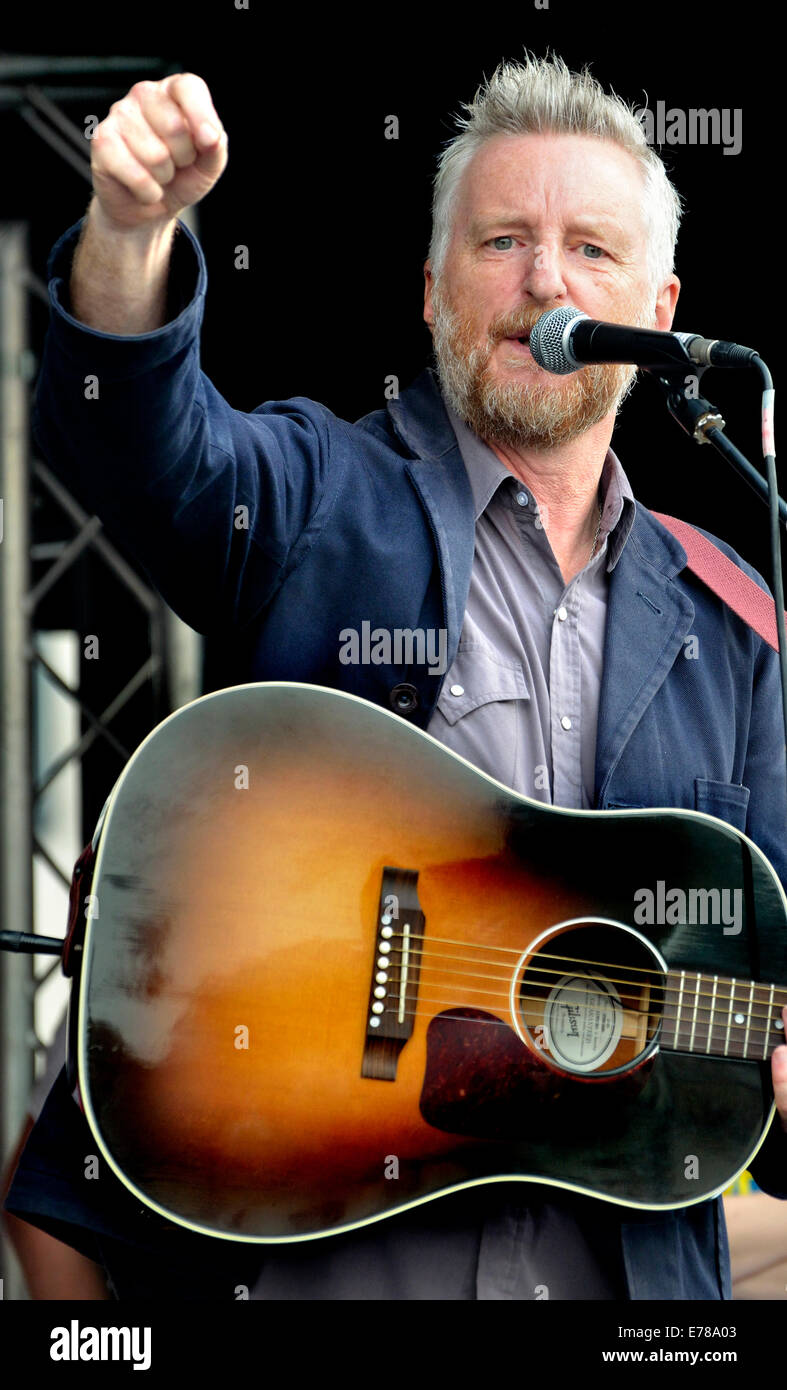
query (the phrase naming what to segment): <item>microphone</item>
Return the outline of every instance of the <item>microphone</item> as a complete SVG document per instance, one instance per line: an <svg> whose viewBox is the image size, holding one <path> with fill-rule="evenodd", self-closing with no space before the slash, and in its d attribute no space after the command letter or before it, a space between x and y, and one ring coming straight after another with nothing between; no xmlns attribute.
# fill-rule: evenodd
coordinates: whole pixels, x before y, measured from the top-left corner
<svg viewBox="0 0 787 1390"><path fill-rule="evenodd" d="M551 373L568 374L585 365L597 363L628 363L647 368L665 369L678 366L715 366L740 367L749 365L758 355L755 350L730 342L706 339L694 334L668 332L597 321L573 307L562 307L544 313L530 332L529 349L537 364Z"/></svg>

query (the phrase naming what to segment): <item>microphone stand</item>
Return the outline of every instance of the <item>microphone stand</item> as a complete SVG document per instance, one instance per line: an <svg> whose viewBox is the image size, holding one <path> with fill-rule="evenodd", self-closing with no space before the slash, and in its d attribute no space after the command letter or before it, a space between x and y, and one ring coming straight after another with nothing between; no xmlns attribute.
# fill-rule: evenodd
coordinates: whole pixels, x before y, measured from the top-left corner
<svg viewBox="0 0 787 1390"><path fill-rule="evenodd" d="M787 503L778 495L774 455L766 455L767 479L753 466L724 433L725 422L719 411L703 396L687 397L685 393L686 365L673 368L645 368L656 381L665 397L668 410L686 432L699 444L711 443L770 508L770 541L781 681L783 720L787 741L787 633L785 629L780 522L787 524ZM766 387L772 387L770 374L762 359L756 357L753 364L758 366ZM707 367L692 367L693 374L699 382Z"/></svg>
<svg viewBox="0 0 787 1390"><path fill-rule="evenodd" d="M719 411L704 397L687 398L685 394L685 374L689 364L679 370L646 368L659 385L666 399L668 410L681 426L698 444L711 443L740 475L758 494L765 504L769 504L768 482L724 433L725 422ZM787 527L787 503L779 496L778 505L780 519ZM692 374L699 380L708 368L691 366Z"/></svg>

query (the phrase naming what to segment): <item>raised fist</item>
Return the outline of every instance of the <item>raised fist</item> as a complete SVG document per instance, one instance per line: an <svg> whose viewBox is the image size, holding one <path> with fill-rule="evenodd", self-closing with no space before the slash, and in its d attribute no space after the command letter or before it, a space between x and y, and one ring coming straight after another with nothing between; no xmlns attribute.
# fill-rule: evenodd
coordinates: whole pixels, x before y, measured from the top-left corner
<svg viewBox="0 0 787 1390"><path fill-rule="evenodd" d="M107 117L96 127L92 140L91 169L95 194L104 217L117 228L135 228L172 219L187 207L200 201L218 180L227 163L227 136L217 115L206 83L193 73L179 73L158 81L138 81L123 99L113 104Z"/></svg>

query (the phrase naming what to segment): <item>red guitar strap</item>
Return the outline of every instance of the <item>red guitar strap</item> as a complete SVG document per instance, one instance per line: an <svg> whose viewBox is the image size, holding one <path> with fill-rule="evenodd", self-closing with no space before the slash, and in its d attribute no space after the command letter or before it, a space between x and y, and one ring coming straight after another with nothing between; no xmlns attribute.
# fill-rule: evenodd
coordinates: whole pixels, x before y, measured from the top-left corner
<svg viewBox="0 0 787 1390"><path fill-rule="evenodd" d="M653 512L654 516L677 538L686 551L688 568L694 573L730 608L773 648L778 651L775 605L773 600L725 554L714 544L688 523L664 514Z"/></svg>

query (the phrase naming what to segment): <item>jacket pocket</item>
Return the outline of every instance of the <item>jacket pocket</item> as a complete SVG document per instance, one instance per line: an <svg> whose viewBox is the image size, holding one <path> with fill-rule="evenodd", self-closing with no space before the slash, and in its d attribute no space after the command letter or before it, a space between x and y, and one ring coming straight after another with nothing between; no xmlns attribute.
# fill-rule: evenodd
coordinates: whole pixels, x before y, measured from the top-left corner
<svg viewBox="0 0 787 1390"><path fill-rule="evenodd" d="M745 831L750 789L742 784L734 784L702 778L695 778L695 809L725 821L741 831Z"/></svg>

